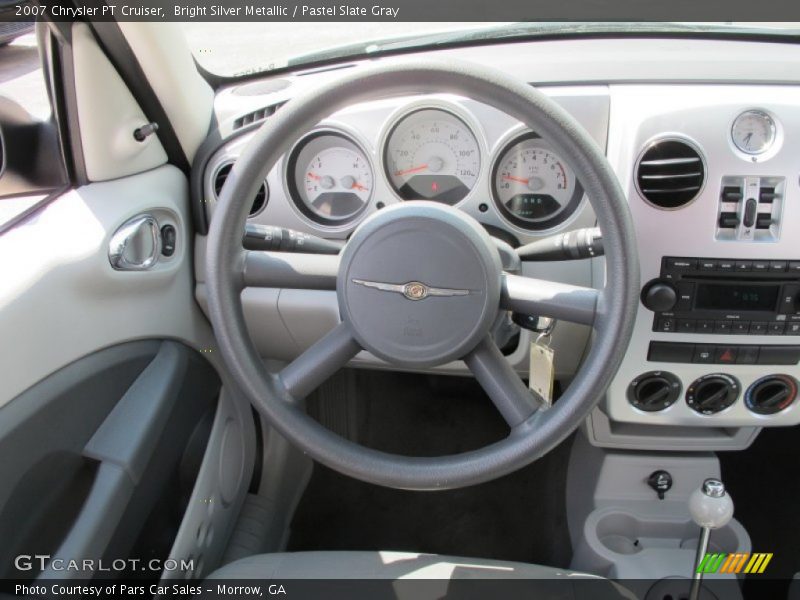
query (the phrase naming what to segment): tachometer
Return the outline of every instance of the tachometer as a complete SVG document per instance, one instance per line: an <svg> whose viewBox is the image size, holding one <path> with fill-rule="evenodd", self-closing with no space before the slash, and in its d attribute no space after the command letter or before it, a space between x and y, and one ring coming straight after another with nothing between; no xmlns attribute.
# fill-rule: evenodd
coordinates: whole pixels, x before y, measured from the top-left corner
<svg viewBox="0 0 800 600"><path fill-rule="evenodd" d="M431 200L453 205L464 199L475 185L480 169L480 152L477 139L466 123L453 114L444 110L431 108L418 110L403 117L389 133L384 151L384 163L388 179L395 192L404 200Z"/></svg>
<svg viewBox="0 0 800 600"><path fill-rule="evenodd" d="M550 228L564 221L574 212L582 196L582 191L573 172L560 157L547 147L543 140L533 133L528 133L514 140L504 148L494 166L492 176L492 189L495 202L499 210L509 221L527 229L540 230Z"/></svg>
<svg viewBox="0 0 800 600"><path fill-rule="evenodd" d="M304 139L290 154L287 177L291 194L298 208L307 216L320 223L328 225L343 224L361 213L367 206L371 197L373 185L373 174L371 166L363 151L350 139L338 133L330 132L318 132Z"/></svg>

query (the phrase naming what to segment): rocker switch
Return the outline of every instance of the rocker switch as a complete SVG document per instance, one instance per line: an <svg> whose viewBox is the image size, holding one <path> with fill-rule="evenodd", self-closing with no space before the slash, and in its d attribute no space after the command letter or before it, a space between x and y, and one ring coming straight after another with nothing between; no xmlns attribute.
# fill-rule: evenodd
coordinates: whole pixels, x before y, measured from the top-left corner
<svg viewBox="0 0 800 600"><path fill-rule="evenodd" d="M750 228L754 227L756 223L756 219L758 208L758 201L754 198L750 198L746 201L745 208L743 218L743 224L746 228Z"/></svg>

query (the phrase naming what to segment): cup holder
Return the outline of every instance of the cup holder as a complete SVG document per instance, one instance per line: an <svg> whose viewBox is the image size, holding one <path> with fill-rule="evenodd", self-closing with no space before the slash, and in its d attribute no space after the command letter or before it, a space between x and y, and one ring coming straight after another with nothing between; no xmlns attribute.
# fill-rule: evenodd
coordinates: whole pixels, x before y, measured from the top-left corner
<svg viewBox="0 0 800 600"><path fill-rule="evenodd" d="M634 555L651 548L696 550L700 530L690 519L682 520L659 520L652 517L643 517L625 512L606 512L596 520L595 530L597 539L606 550L614 554L623 555ZM740 547L740 538L735 527L727 526L713 532L710 539L709 552L736 552Z"/></svg>
<svg viewBox="0 0 800 600"><path fill-rule="evenodd" d="M641 552L642 548L638 538L638 533L640 521L629 514L619 513L612 513L601 518L597 524L597 537L606 548L615 553L629 555Z"/></svg>
<svg viewBox="0 0 800 600"><path fill-rule="evenodd" d="M612 578L627 579L639 579L653 581L672 576L687 577L691 573L700 529L689 516L674 505L668 507L666 502L662 511L656 512L652 506L642 507L641 512L619 507L600 507L591 512L584 523L583 534L574 547L572 569ZM711 534L709 551L719 553L750 552L750 538L739 522L732 518L729 524Z"/></svg>

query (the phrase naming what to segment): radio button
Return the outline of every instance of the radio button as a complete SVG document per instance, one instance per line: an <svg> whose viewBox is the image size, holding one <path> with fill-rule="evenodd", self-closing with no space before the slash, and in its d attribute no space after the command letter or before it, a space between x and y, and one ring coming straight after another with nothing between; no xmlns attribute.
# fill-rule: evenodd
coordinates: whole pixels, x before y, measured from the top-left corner
<svg viewBox="0 0 800 600"><path fill-rule="evenodd" d="M768 272L771 268L771 263L768 261L753 261L752 266L752 270L758 272Z"/></svg>
<svg viewBox="0 0 800 600"><path fill-rule="evenodd" d="M751 271L753 266L753 262L748 260L749 261L735 261L735 270L738 272Z"/></svg>
<svg viewBox="0 0 800 600"><path fill-rule="evenodd" d="M732 332L735 334L743 335L749 333L750 323L746 321L733 321Z"/></svg>
<svg viewBox="0 0 800 600"><path fill-rule="evenodd" d="M696 328L696 333L707 333L709 334L714 332L714 321L706 320L697 321Z"/></svg>
<svg viewBox="0 0 800 600"><path fill-rule="evenodd" d="M715 321L714 333L719 334L727 334L731 333L732 325L732 321Z"/></svg>
<svg viewBox="0 0 800 600"><path fill-rule="evenodd" d="M695 289L695 284L690 282L685 282L681 281L676 284L678 298L675 310L678 311L691 311L693 302L693 297Z"/></svg>
<svg viewBox="0 0 800 600"><path fill-rule="evenodd" d="M783 335L800 335L800 322L791 322L786 324L786 328Z"/></svg>
<svg viewBox="0 0 800 600"><path fill-rule="evenodd" d="M691 258L667 258L667 268L670 270L684 271L696 269L697 267L697 259Z"/></svg>
<svg viewBox="0 0 800 600"><path fill-rule="evenodd" d="M709 345L697 345L696 344L692 361L694 363L704 363L709 364L714 362L715 352L715 346Z"/></svg>
<svg viewBox="0 0 800 600"><path fill-rule="evenodd" d="M691 319L681 319L677 321L677 331L683 333L694 333L696 330L696 321Z"/></svg>
<svg viewBox="0 0 800 600"><path fill-rule="evenodd" d="M768 335L783 335L785 328L785 322L774 322L769 324L767 330Z"/></svg>
<svg viewBox="0 0 800 600"><path fill-rule="evenodd" d="M788 264L788 270L794 273L800 273L800 261L790 261Z"/></svg>
<svg viewBox="0 0 800 600"><path fill-rule="evenodd" d="M718 264L718 271L733 271L735 268L735 261L720 260Z"/></svg>
<svg viewBox="0 0 800 600"><path fill-rule="evenodd" d="M787 261L770 261L770 271L775 272L782 272L786 271L787 267Z"/></svg>
<svg viewBox="0 0 800 600"><path fill-rule="evenodd" d="M796 313L800 307L800 285L788 285L784 287L779 308L779 313Z"/></svg>
<svg viewBox="0 0 800 600"><path fill-rule="evenodd" d="M738 350L737 364L756 364L759 356L759 346L751 345L746 346L740 346Z"/></svg>
<svg viewBox="0 0 800 600"><path fill-rule="evenodd" d="M713 259L699 259L698 263L699 267L699 270L704 271L712 271L717 269L718 265L718 261Z"/></svg>
<svg viewBox="0 0 800 600"><path fill-rule="evenodd" d="M767 332L767 322L752 322L750 326L750 335L765 335Z"/></svg>
<svg viewBox="0 0 800 600"><path fill-rule="evenodd" d="M662 317L657 320L656 331L667 332L674 332L676 329L676 320L672 317Z"/></svg>

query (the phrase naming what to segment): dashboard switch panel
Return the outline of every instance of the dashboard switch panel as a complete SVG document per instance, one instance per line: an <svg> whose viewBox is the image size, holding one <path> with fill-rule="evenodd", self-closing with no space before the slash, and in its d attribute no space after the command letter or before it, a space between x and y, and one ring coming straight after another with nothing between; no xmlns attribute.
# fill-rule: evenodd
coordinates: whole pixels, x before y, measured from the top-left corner
<svg viewBox="0 0 800 600"><path fill-rule="evenodd" d="M785 188L785 177L759 177L725 176L722 180L717 219L716 239L724 241L745 241L774 242L779 240Z"/></svg>

